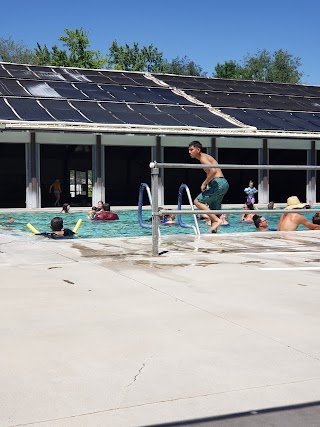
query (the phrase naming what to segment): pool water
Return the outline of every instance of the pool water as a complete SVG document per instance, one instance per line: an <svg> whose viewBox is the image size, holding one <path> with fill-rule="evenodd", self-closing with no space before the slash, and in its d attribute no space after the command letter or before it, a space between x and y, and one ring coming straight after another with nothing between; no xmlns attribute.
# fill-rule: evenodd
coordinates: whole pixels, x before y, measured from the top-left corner
<svg viewBox="0 0 320 427"><path fill-rule="evenodd" d="M4 214L0 214L0 232L8 233L19 233L23 232L32 235L31 231L27 228L26 224L31 223L39 232L50 232L50 221L55 216L61 216L64 221L64 227L73 229L80 218L83 220L77 234L79 238L102 238L151 236L152 232L151 228L143 228L139 225L138 218L138 214L136 210L118 211L119 220L115 221L97 221L87 220L87 211L79 211L66 214L53 213L48 211L42 212L13 212ZM230 226L220 226L217 233L223 234L243 232L253 232L257 230L254 224L249 224L240 222L240 214L229 214L229 220ZM180 234L193 234L193 230L188 228L183 228L178 225L164 225L160 227L161 235ZM276 230L279 222L280 214L264 214L269 223L269 229ZM208 233L209 229L205 221L198 221L199 227L201 234ZM194 224L192 215L183 215L182 218L184 223ZM151 211L146 209L143 213L143 218L146 222L151 216ZM8 219L12 216L16 222L10 224ZM312 214L306 214L306 216L311 222ZM299 230L306 229L299 226Z"/></svg>

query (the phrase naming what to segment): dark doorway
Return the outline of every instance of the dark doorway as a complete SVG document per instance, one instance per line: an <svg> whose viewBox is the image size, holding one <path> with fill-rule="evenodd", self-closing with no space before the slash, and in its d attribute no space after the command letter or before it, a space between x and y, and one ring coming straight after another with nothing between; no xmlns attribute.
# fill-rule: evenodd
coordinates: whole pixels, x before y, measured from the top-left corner
<svg viewBox="0 0 320 427"><path fill-rule="evenodd" d="M53 192L49 194L49 188L55 179L60 179L62 192L60 204L69 203L73 206L91 206L92 194L92 184L91 180L92 174L92 147L89 145L41 145L40 151L41 161L41 195L42 207L53 206L55 200Z"/></svg>
<svg viewBox="0 0 320 427"><path fill-rule="evenodd" d="M151 147L131 147L105 146L105 184L106 190L105 201L112 205L125 206L134 206L138 204L138 200L140 184L145 181L150 187L150 177L151 175L149 165L151 157Z"/></svg>
<svg viewBox="0 0 320 427"><path fill-rule="evenodd" d="M178 193L180 185L183 183L188 185L193 200L200 192L200 187L205 177L204 171L201 169L173 169L164 169L164 186L165 190L164 199L164 204L177 205L178 201ZM190 158L187 147L175 148L168 147L164 148L164 163L170 163L199 164L197 160ZM183 204L188 204L188 200L185 191L183 194L184 199L182 201ZM205 148L203 151L206 152Z"/></svg>
<svg viewBox="0 0 320 427"><path fill-rule="evenodd" d="M26 177L25 154L25 144L12 144L0 143L0 194L1 192L0 205L1 208L26 208Z"/></svg>
<svg viewBox="0 0 320 427"><path fill-rule="evenodd" d="M224 198L223 203L229 203L241 204L245 202L246 198L244 191L248 184L251 179L257 189L258 185L258 170L243 168L236 169L224 169L223 173L229 184L229 189ZM252 165L258 165L258 149L232 148L219 148L218 155L218 160L219 164L229 164ZM256 204L259 198L258 192L255 198Z"/></svg>
<svg viewBox="0 0 320 427"><path fill-rule="evenodd" d="M270 170L269 175L269 188L270 200L280 203L285 203L288 197L294 195L298 197L302 202L306 202L306 189L307 175L306 171L294 170ZM307 165L307 151L304 150L269 149L269 161L270 165Z"/></svg>

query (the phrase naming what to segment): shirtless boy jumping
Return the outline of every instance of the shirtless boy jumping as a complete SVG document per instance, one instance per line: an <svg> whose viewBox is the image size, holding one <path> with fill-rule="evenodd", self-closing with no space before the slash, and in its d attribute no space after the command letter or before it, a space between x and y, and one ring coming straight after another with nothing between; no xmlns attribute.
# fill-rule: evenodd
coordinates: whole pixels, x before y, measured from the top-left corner
<svg viewBox="0 0 320 427"><path fill-rule="evenodd" d="M201 192L194 201L197 208L204 210L208 210L208 205L210 210L220 210L223 197L227 192L229 188L229 185L220 168L205 168L206 177L201 186ZM202 144L198 141L194 141L190 143L188 148L190 157L199 160L201 164L206 165L219 163L211 156L202 152ZM212 213L207 215L209 216L211 221L211 232L216 233L217 229L222 222L218 216Z"/></svg>

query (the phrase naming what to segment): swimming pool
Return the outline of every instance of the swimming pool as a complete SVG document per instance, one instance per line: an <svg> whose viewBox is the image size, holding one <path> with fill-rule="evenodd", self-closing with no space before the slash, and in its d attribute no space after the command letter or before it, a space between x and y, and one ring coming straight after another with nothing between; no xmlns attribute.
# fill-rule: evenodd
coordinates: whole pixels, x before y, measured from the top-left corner
<svg viewBox="0 0 320 427"><path fill-rule="evenodd" d="M136 210L129 210L125 211L118 211L119 221L91 221L86 219L87 211L82 211L72 212L68 214L61 214L57 212L40 211L34 212L13 212L0 214L0 232L9 233L27 233L26 235L32 234L25 224L30 223L41 232L50 232L50 220L55 216L61 216L64 221L64 227L73 229L79 218L83 220L78 232L78 238L102 238L152 236L152 230L140 227L138 220L138 214ZM256 231L254 224L249 224L240 222L240 214L229 214L229 220L230 226L220 226L217 233L225 234L243 232L252 232ZM161 235L180 234L193 234L193 230L176 225L166 226L161 226ZM270 229L276 230L280 216L280 214L263 215L268 219ZM201 234L209 233L209 228L204 221L199 221L199 226ZM187 215L183 215L183 220L185 223L194 224L192 216ZM143 217L144 221L148 220L151 216L151 210L143 210ZM14 218L15 222L11 225L9 222L10 215ZM306 216L310 221L313 214L306 214ZM303 226L299 229L304 230Z"/></svg>

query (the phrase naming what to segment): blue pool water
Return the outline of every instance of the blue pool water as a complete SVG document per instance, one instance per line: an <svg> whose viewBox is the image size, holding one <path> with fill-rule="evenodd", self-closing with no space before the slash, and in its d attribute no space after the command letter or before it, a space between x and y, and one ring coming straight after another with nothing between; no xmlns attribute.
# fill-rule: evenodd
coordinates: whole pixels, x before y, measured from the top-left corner
<svg viewBox="0 0 320 427"><path fill-rule="evenodd" d="M138 214L136 210L118 211L119 221L91 221L86 219L87 211L75 212L64 214L48 212L14 212L3 214L0 213L0 232L13 232L20 233L21 231L30 235L32 234L25 224L30 223L40 232L50 232L49 226L51 219L55 216L61 216L64 221L64 227L73 229L80 217L83 221L78 231L78 238L92 238L125 237L151 236L152 232L151 229L141 228L138 222ZM240 221L240 214L229 214L229 220L230 226L220 226L217 233L227 233L250 232L256 231L254 224L247 224ZM183 228L178 225L160 226L161 235L180 234L194 234L192 229ZM268 219L270 229L276 230L280 216L280 214L263 215ZM201 234L208 233L209 229L205 221L198 221ZM187 215L183 215L182 219L185 223L194 224L192 216ZM151 217L151 211L147 210L143 212L143 218L145 221ZM15 222L11 225L9 222L10 215L14 218ZM312 214L306 214L306 217L311 220Z"/></svg>

